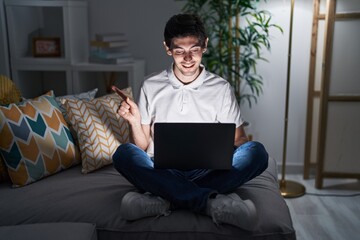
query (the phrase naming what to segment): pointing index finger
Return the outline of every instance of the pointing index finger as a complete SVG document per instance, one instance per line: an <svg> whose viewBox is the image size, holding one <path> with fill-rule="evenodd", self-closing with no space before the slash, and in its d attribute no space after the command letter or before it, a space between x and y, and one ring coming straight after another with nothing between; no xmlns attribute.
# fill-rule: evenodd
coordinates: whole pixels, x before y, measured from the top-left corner
<svg viewBox="0 0 360 240"><path fill-rule="evenodd" d="M127 99L128 98L129 98L125 93L115 86L113 85L111 88L114 92L118 94L122 99L126 101Z"/></svg>

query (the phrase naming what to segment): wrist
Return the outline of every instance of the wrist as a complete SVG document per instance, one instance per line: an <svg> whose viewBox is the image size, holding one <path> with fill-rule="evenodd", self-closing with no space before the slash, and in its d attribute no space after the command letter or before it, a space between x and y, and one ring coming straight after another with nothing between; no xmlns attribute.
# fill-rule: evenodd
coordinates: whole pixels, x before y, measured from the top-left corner
<svg viewBox="0 0 360 240"><path fill-rule="evenodd" d="M136 121L129 121L129 124L133 130L134 129L141 128L141 122L139 121L134 120Z"/></svg>

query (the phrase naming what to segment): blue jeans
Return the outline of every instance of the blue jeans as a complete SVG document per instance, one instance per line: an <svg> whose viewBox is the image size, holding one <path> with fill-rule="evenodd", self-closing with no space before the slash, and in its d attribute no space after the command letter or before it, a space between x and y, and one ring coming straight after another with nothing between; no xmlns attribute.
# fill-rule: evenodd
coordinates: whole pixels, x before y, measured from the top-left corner
<svg viewBox="0 0 360 240"><path fill-rule="evenodd" d="M231 170L213 170L199 169L187 171L183 171L172 169L154 169L152 160L145 151L130 143L120 145L113 156L113 163L115 168L119 172L131 183L141 191L148 192L168 200L171 204L172 209L182 208L189 209L195 212L205 212L207 200L211 195L218 193L227 193L235 191L241 185L262 173L267 168L268 162L268 155L263 145L257 142L247 142L234 150L233 159L233 166Z"/></svg>

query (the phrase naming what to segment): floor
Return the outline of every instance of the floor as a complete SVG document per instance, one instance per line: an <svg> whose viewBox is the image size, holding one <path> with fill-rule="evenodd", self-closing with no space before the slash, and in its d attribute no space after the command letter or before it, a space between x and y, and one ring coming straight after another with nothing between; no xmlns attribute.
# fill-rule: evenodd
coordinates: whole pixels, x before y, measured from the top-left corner
<svg viewBox="0 0 360 240"><path fill-rule="evenodd" d="M304 180L300 174L290 174L285 177L286 180L293 180L306 186L306 193L303 197L285 199L290 210L294 226L298 240L349 240L360 239L360 179L325 179L324 184L324 188L320 190L314 187L315 179Z"/></svg>

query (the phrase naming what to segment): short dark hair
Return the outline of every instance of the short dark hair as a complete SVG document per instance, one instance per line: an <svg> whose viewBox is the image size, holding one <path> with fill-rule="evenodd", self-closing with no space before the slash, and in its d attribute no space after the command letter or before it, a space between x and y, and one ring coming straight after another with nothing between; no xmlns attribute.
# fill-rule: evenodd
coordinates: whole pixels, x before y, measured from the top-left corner
<svg viewBox="0 0 360 240"><path fill-rule="evenodd" d="M173 38L193 36L198 38L200 46L204 48L207 36L204 25L200 18L198 16L191 14L178 14L173 16L167 21L164 32L164 38L166 46L170 49L172 49L172 42Z"/></svg>

